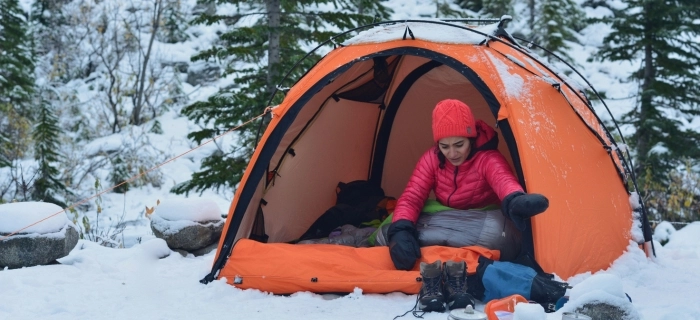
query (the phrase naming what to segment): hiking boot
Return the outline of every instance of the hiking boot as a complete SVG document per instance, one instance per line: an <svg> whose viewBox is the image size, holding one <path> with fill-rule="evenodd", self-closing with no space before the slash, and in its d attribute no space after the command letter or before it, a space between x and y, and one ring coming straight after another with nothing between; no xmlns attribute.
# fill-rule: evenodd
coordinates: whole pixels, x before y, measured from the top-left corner
<svg viewBox="0 0 700 320"><path fill-rule="evenodd" d="M467 305L475 306L474 298L467 292L467 277L466 264L464 261L456 262L451 260L446 262L443 268L444 292L444 297L445 295L447 305L450 310L460 308L466 308Z"/></svg>
<svg viewBox="0 0 700 320"><path fill-rule="evenodd" d="M442 312L445 310L444 303L445 301L442 290L442 262L439 260L429 264L424 262L420 262L420 274L422 278L422 286L419 295L419 310L427 312L435 311Z"/></svg>

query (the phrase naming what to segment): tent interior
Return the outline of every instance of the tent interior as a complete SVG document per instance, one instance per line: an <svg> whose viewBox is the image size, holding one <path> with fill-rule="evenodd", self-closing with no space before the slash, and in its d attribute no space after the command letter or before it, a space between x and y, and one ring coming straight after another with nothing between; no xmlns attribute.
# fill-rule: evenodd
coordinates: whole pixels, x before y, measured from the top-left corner
<svg viewBox="0 0 700 320"><path fill-rule="evenodd" d="M510 153L496 122L494 113L480 91L464 74L448 66L424 57L409 55L385 55L360 59L344 71L339 73L308 100L299 102L304 104L282 139L269 164L267 177L261 180L241 222L235 239L249 237L256 224L256 214L262 210L264 217L264 231L269 237L267 242L289 242L301 236L316 219L335 203L337 183L358 180L370 180L379 182L386 195L397 198L401 195L420 156L433 145L431 123L432 110L438 101L448 98L458 99L470 106L476 119L480 119L495 128L499 135L499 149L516 173Z"/></svg>

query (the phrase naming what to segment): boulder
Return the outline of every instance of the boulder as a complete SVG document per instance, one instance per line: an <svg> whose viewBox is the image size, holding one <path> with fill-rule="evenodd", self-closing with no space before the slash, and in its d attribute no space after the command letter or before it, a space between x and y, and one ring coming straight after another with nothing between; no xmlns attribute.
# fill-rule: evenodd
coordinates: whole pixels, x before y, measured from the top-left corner
<svg viewBox="0 0 700 320"><path fill-rule="evenodd" d="M189 62L183 61L163 61L165 62L161 62L161 66L164 67L172 67L176 72L181 73L187 73L189 68Z"/></svg>
<svg viewBox="0 0 700 320"><path fill-rule="evenodd" d="M620 306L602 302L594 302L590 303L587 303L577 308L576 311L581 314L587 315L593 319L608 319L631 320L636 320L640 319L639 315L632 308L631 303L628 304L630 305Z"/></svg>
<svg viewBox="0 0 700 320"><path fill-rule="evenodd" d="M195 63L188 68L186 82L191 85L194 86L213 82L219 79L221 74L221 67L213 63L208 62L204 63L199 62Z"/></svg>
<svg viewBox="0 0 700 320"><path fill-rule="evenodd" d="M225 222L223 219L198 222L182 220L174 221L166 220L159 216L153 215L151 223L151 228L155 236L164 240L171 249L176 250L180 249L189 252L199 252L198 250L203 249L210 246L218 241L221 235Z"/></svg>
<svg viewBox="0 0 700 320"><path fill-rule="evenodd" d="M75 227L71 224L66 224L62 230L56 232L43 234L35 233L21 233L13 235L6 239L0 241L0 267L17 268L48 264L53 262L57 259L67 256L76 245L79 239L79 235ZM9 234L0 233L0 236L5 236Z"/></svg>
<svg viewBox="0 0 700 320"><path fill-rule="evenodd" d="M574 285L569 294L570 301L565 304L561 309L564 312L577 312L595 319L641 320L641 317L630 300L632 299L624 292L622 281L618 275L600 272L591 276L580 283Z"/></svg>
<svg viewBox="0 0 700 320"><path fill-rule="evenodd" d="M197 1L199 2L193 7L191 11L193 15L199 15L203 14L212 15L216 14L216 4L213 2L201 2Z"/></svg>

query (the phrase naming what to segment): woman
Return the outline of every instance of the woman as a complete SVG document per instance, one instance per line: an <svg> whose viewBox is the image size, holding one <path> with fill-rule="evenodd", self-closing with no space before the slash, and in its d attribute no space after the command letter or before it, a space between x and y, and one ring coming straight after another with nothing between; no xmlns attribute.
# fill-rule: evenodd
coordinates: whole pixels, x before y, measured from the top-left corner
<svg viewBox="0 0 700 320"><path fill-rule="evenodd" d="M525 219L542 212L548 207L548 199L538 194L525 194L505 159L496 148L498 142L496 132L481 120L475 120L469 107L459 100L447 99L439 102L433 110L432 121L433 138L437 144L422 155L404 191L398 200L393 216L392 222L387 233L392 261L397 269L410 270L421 255L415 225L421 210L431 191L434 191L436 198L441 204L451 208L465 210L500 204L503 212L522 231L525 227ZM420 296L431 295L424 291L432 275L438 277L437 282L457 282L465 288L446 287L447 302L451 309L455 294L462 292L466 295L466 280L461 284L466 274L464 262L446 264L447 279L441 279L442 267L438 261L425 267L438 267L438 271L424 273L424 266L420 265L424 281ZM431 306L425 306L421 298L422 311L430 311ZM464 302L457 301L454 307L465 307ZM443 290L439 290L441 299Z"/></svg>

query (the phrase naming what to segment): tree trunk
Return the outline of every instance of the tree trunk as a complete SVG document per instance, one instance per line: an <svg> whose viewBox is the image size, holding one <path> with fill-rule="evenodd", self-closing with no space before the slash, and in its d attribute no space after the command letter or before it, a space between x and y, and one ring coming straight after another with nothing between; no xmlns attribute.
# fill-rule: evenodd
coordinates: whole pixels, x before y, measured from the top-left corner
<svg viewBox="0 0 700 320"><path fill-rule="evenodd" d="M529 29L531 34L534 34L535 27L534 22L535 24L536 8L536 0L528 0L529 15L528 24Z"/></svg>
<svg viewBox="0 0 700 320"><path fill-rule="evenodd" d="M266 7L268 15L269 38L268 57L267 89L267 90L270 95L274 92L276 85L277 73L278 65L280 61L280 23L281 11L280 0L266 0Z"/></svg>
<svg viewBox="0 0 700 320"><path fill-rule="evenodd" d="M132 113L131 121L133 125L141 125L141 112L144 102L144 91L147 74L148 63L150 59L153 45L160 22L163 7L162 0L154 0L153 13L153 17L151 23L151 33L149 41L149 44L145 53L142 65L138 75L138 88L136 92L136 97Z"/></svg>
<svg viewBox="0 0 700 320"><path fill-rule="evenodd" d="M645 168L649 152L651 148L650 139L651 134L648 122L650 121L649 117L654 108L653 103L653 95L652 86L655 79L655 67L653 61L652 41L654 36L650 28L649 24L645 25L644 40L644 67L642 83L642 90L640 102L641 103L637 130L635 134L635 138L637 145L637 154L638 162L637 167L641 174ZM645 9L647 15L652 14L648 4Z"/></svg>

